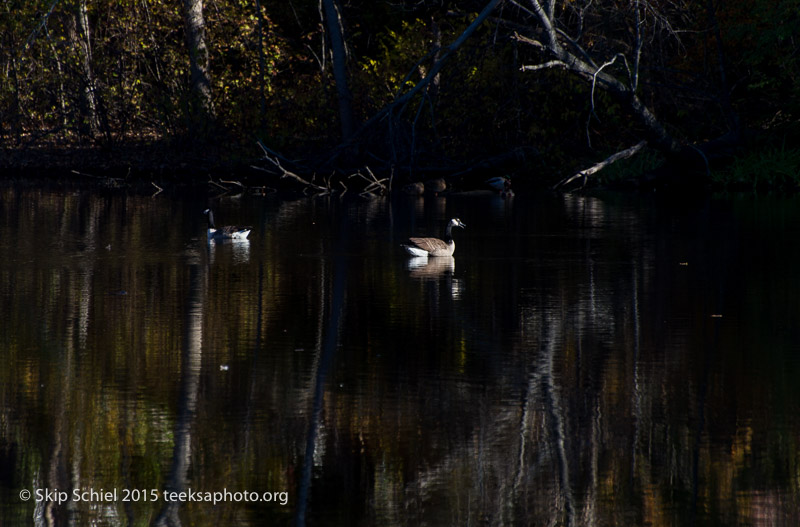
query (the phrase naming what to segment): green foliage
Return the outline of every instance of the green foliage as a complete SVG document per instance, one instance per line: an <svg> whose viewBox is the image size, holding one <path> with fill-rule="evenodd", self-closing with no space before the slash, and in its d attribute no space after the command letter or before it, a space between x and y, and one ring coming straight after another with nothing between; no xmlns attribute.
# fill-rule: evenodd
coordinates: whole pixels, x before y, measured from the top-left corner
<svg viewBox="0 0 800 527"><path fill-rule="evenodd" d="M736 93L741 99L740 109L755 120L771 119L774 113L779 111L797 116L800 111L800 102L796 96L800 91L800 42L797 38L797 28L800 23L800 11L796 2L792 0L756 0L745 3L731 2L722 14L727 51L742 85Z"/></svg>
<svg viewBox="0 0 800 527"><path fill-rule="evenodd" d="M277 34L268 13L262 8L261 13L257 12L252 2L221 2L216 10L209 10L206 19L211 56L213 87L218 118L230 128L254 131L262 125L266 116L261 99L263 93L264 101L273 95L276 89L275 78L285 58L284 42ZM237 24L230 24L230 20L236 20Z"/></svg>
<svg viewBox="0 0 800 527"><path fill-rule="evenodd" d="M496 37L501 28L489 22L479 29L449 60L436 79L422 94L409 103L400 117L421 150L436 149L454 157L490 155L516 147L539 149L539 145L564 141L563 145L549 150L554 160L563 152L560 147L575 144L565 136L585 123L588 110L588 92L579 80L556 72L544 72L540 76L519 72L520 59L529 51L515 41ZM437 43L444 47L453 42L474 19L476 13L462 13L460 17L453 16L406 20L393 29L387 29L372 54L361 60L356 78L364 99L376 108L411 88L423 79L437 59Z"/></svg>
<svg viewBox="0 0 800 527"><path fill-rule="evenodd" d="M788 147L785 143L779 146L764 147L747 153L734 159L730 166L712 172L712 181L723 188L748 188L754 190L765 189L787 191L795 191L800 190L800 148Z"/></svg>
<svg viewBox="0 0 800 527"><path fill-rule="evenodd" d="M0 116L1 146L51 141L112 146L134 141L186 139L192 126L189 70L181 2L123 0L29 1L0 3ZM585 165L581 157L595 159L597 151L611 151L639 139L641 131L620 102L597 90L592 98L588 81L556 68L523 73L519 67L553 59L539 49L511 38L514 32L535 35L537 30L523 14L506 10L481 26L449 59L436 80L414 100L370 131L364 140L382 156L409 160L429 151L454 158L488 156L519 148L540 153L539 166L556 166L565 172ZM338 108L330 56L317 3L306 0L286 3L243 0L216 0L204 9L216 123L214 141L252 148L254 136L292 156L338 143ZM486 3L462 0L455 2L350 2L342 4L342 22L348 45L350 84L357 123L366 121L397 96L423 81L444 48L455 41ZM716 44L705 2L682 5L669 2L651 5L659 17L648 18L638 95L674 135L692 140L716 137L726 129ZM741 113L744 126L766 128L799 119L800 52L795 34L800 15L793 0L754 0L716 4L732 106ZM627 68L617 54L627 55L630 68L633 14L630 3L598 0L586 11L582 33L571 2L559 4L559 20L567 34L581 34L580 43L600 64L609 61L604 71L627 81ZM75 15L82 2L88 13L89 36L81 36ZM96 108L86 105L89 91L96 97Z"/></svg>
<svg viewBox="0 0 800 527"><path fill-rule="evenodd" d="M417 71L413 71L415 63L432 52L434 47L432 30L426 22L418 19L411 22L403 21L397 31L388 28L380 35L376 52L373 56L365 56L359 62L359 66L372 88L370 96L376 101L388 102L398 93L413 86L424 74L425 69L433 62L429 60L417 66Z"/></svg>

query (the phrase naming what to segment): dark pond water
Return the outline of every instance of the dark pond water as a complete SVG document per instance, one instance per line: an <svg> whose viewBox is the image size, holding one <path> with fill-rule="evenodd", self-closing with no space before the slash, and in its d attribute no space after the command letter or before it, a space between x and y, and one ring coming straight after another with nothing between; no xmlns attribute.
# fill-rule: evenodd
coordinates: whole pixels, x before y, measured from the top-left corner
<svg viewBox="0 0 800 527"><path fill-rule="evenodd" d="M0 524L5 525L513 525L800 525L800 203L797 199L745 198L685 200L636 195L518 197L511 201L481 195L390 199L179 198L5 187L0 192ZM469 227L456 233L455 258L410 262L399 246L407 236L437 233L456 215ZM211 204L219 222L253 225L249 243L207 245L203 210Z"/></svg>

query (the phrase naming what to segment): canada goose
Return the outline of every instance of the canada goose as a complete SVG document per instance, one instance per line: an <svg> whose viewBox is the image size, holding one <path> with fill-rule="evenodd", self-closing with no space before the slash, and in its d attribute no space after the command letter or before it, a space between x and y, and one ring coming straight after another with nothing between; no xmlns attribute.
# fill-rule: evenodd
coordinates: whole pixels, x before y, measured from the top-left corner
<svg viewBox="0 0 800 527"><path fill-rule="evenodd" d="M499 193L503 197L510 197L514 195L513 191L511 188L511 179L507 176L497 176L489 179L485 181L488 186Z"/></svg>
<svg viewBox="0 0 800 527"><path fill-rule="evenodd" d="M438 178L425 181L424 186L425 190L436 195L443 193L447 190L447 184L444 178Z"/></svg>
<svg viewBox="0 0 800 527"><path fill-rule="evenodd" d="M425 185L421 182L413 182L415 183L410 183L406 185L401 189L407 194L415 196L419 196L423 195L425 191Z"/></svg>
<svg viewBox="0 0 800 527"><path fill-rule="evenodd" d="M510 179L506 176L496 176L486 180L485 183L491 188L497 191L502 191L511 187Z"/></svg>
<svg viewBox="0 0 800 527"><path fill-rule="evenodd" d="M209 225L207 233L209 240L223 240L227 239L234 240L245 240L250 233L251 227L227 226L216 228L213 213L210 209L206 209L203 213L207 215Z"/></svg>
<svg viewBox="0 0 800 527"><path fill-rule="evenodd" d="M444 240L430 237L419 238L415 237L409 238L410 245L402 245L408 253L414 256L423 256L448 257L453 255L455 248L455 244L451 232L453 227L457 227L466 228L466 226L459 218L454 218L447 224Z"/></svg>

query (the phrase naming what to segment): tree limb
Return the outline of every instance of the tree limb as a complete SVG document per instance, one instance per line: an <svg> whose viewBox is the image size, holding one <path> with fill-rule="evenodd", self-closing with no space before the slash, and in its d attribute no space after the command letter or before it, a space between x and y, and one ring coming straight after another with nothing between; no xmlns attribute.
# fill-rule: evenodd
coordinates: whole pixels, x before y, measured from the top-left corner
<svg viewBox="0 0 800 527"><path fill-rule="evenodd" d="M515 31L511 38L512 39L538 48L544 50L546 50L545 46L540 42L531 38L522 35Z"/></svg>
<svg viewBox="0 0 800 527"><path fill-rule="evenodd" d="M643 23L640 11L640 0L636 0L634 7L636 18L636 33L634 54L633 63L633 77L631 86L632 92L636 93L638 89L639 75L639 67L643 44Z"/></svg>
<svg viewBox="0 0 800 527"><path fill-rule="evenodd" d="M538 19L548 38L548 47L552 53L560 57L563 53L563 49L558 42L557 36L557 32L553 24L553 20L541 5L538 0L529 0L534 13Z"/></svg>
<svg viewBox="0 0 800 527"><path fill-rule="evenodd" d="M616 153L589 168L562 180L553 186L553 190L563 187L580 178L584 178L584 180L590 176L602 170L613 163L622 159L631 157L641 150L647 143L646 141L640 141L639 143L629 148Z"/></svg>
<svg viewBox="0 0 800 527"><path fill-rule="evenodd" d="M625 64L629 85L604 70L620 57L625 58L620 52L610 61L598 66L583 48L554 26L556 21L549 17L540 0L529 0L529 8L523 8L526 13L535 17L546 38L541 42L532 39L520 38L523 43L529 40L531 44L538 47L542 46L558 61L562 62L567 70L592 84L592 98L596 86L600 85L614 98L628 108L631 112L646 129L648 138L652 145L672 155L682 150L681 144L669 133L651 111L637 96L633 88L638 82L638 58L634 67L636 71L632 72L626 59ZM542 65L523 68L527 71L536 70L555 66L557 62L552 61ZM567 42L567 48L561 45L559 38ZM516 0L509 0L515 5L520 5Z"/></svg>
<svg viewBox="0 0 800 527"><path fill-rule="evenodd" d="M534 71L538 70L551 68L556 67L561 67L566 69L568 66L566 63L560 60L553 60L541 64L533 65L525 65L520 68L521 71Z"/></svg>
<svg viewBox="0 0 800 527"><path fill-rule="evenodd" d="M49 18L53 12L59 0L54 0L50 6L47 13L43 16L36 28L32 31L27 40L25 46L26 51L31 45L36 38L39 32L46 24Z"/></svg>
<svg viewBox="0 0 800 527"><path fill-rule="evenodd" d="M271 163L277 169L281 172L281 178L287 178L294 179L308 188L310 188L320 193L330 193L331 191L330 187L324 187L307 180L296 174L284 168L277 157L273 159L269 155L265 154L263 158Z"/></svg>

